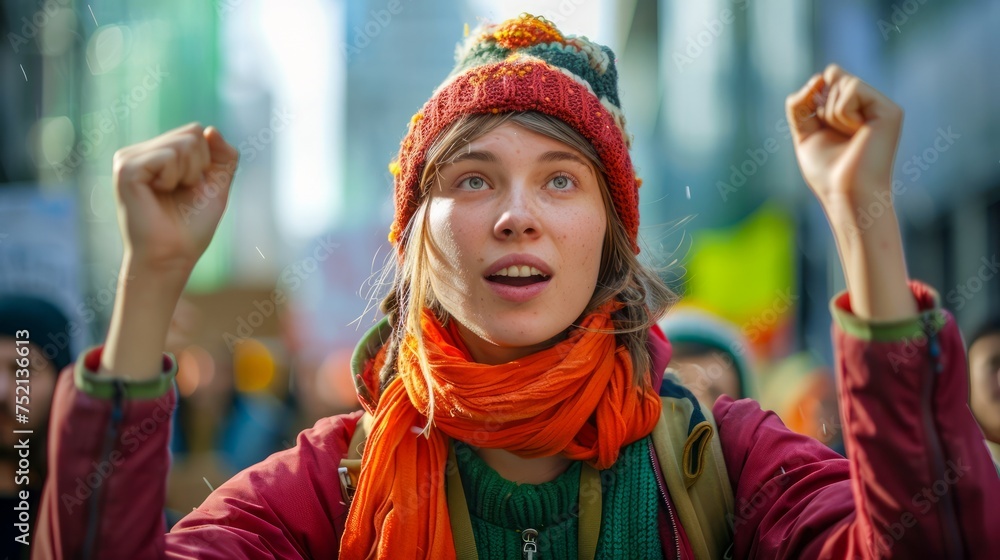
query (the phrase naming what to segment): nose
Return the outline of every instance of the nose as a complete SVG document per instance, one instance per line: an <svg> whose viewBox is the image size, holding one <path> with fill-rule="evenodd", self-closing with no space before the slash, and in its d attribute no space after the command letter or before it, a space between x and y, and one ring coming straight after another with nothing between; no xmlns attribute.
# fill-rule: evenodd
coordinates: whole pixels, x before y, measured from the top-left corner
<svg viewBox="0 0 1000 560"><path fill-rule="evenodd" d="M494 225L494 236L500 240L510 240L537 237L541 232L536 201L532 198L530 190L517 186L508 189L507 195L503 197L500 208L501 212Z"/></svg>

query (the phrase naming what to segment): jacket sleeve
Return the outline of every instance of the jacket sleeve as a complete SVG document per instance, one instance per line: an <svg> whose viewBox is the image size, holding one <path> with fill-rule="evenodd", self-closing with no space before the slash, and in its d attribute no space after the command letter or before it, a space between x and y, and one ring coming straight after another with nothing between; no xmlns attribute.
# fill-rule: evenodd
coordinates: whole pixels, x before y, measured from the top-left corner
<svg viewBox="0 0 1000 560"><path fill-rule="evenodd" d="M866 323L852 314L847 294L840 294L833 302L835 349L843 433L849 461L814 440L788 431L773 413L762 411L754 401L722 398L714 405L727 466L736 497L734 557L745 558L995 558L1000 548L1000 531L995 530L1000 514L1000 480L987 452L984 438L967 405L968 385L963 341L951 315L939 308L936 293L916 281L910 285L921 312L917 318L891 323Z"/></svg>
<svg viewBox="0 0 1000 560"><path fill-rule="evenodd" d="M300 434L296 446L243 471L213 492L200 507L180 521L169 535L165 535L164 509L171 423L176 398L172 386L177 367L171 356L165 355L161 377L146 383L126 383L96 375L102 348L91 349L73 367L73 375L62 375L54 395L49 432L49 473L41 501L33 558L42 559L86 558L103 559L188 558L272 558L337 557L338 538L347 508L341 501L336 472L358 414L320 420L315 427Z"/></svg>
<svg viewBox="0 0 1000 560"><path fill-rule="evenodd" d="M362 414L357 412L346 415L323 418L312 428L300 433L294 448L274 454L264 461L239 473L209 495L205 502L177 523L166 537L168 559L273 559L337 558L348 507L342 500L338 471L339 464L349 445L350 436Z"/></svg>

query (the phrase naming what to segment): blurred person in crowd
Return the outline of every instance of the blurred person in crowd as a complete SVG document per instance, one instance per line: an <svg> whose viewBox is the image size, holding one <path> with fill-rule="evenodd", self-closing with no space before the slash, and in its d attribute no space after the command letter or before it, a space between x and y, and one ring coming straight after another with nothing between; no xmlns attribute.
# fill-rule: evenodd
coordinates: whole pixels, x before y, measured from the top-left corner
<svg viewBox="0 0 1000 560"><path fill-rule="evenodd" d="M300 434L296 446L247 469L222 486L164 536L162 505L175 363L162 347L172 310L193 267L210 243L226 204L239 153L214 128L191 124L117 152L114 177L128 282L119 290L106 344L83 355L87 384L64 378L56 388L62 398L50 432L59 462L47 480L35 554L40 557L145 558L533 558L537 557L716 558L992 557L1000 546L1000 482L963 395L962 343L954 321L922 283L909 281L898 223L891 207L858 237L856 205L889 204L892 166L902 122L902 109L862 81L832 64L789 96L785 107L802 176L828 214L849 288L833 300L834 329L850 459L788 429L751 399L719 398L711 410L700 406L691 392L661 376L670 358L670 344L655 325L675 298L653 268L639 261L639 191L618 92L615 56L608 48L560 31L548 20L526 15L470 32L453 72L412 119L394 163L396 215L389 234L397 253L382 307L387 317L364 336L351 360L363 411L325 418ZM69 514L59 498L89 472L109 428L144 440L120 451L119 464L90 504L94 515ZM927 336L937 351L912 353L890 365L890 355ZM947 483L947 491L915 509L912 493ZM940 396L930 410L921 404L920 382L934 383ZM199 209L182 218L179 206Z"/></svg>
<svg viewBox="0 0 1000 560"><path fill-rule="evenodd" d="M177 375L178 403L175 411L170 449L173 459L169 475L166 504L168 527L204 501L213 486L220 485L241 470L290 445L295 433L287 433L295 412L295 400L288 390L288 381L278 350L273 352L259 340L251 338L235 343L231 351L214 336L204 336L204 312L188 298L182 297L173 313L164 349L177 356L178 371Z"/></svg>
<svg viewBox="0 0 1000 560"><path fill-rule="evenodd" d="M177 407L173 417L170 447L172 461L167 484L165 506L167 523L170 527L200 503L210 491L205 481L219 485L235 472L225 464L217 450L217 437L226 416L233 390L231 373L223 368L207 350L196 345L203 320L203 312L186 297L181 297L172 315L165 342L165 350L178 357L178 373L176 379L178 391Z"/></svg>
<svg viewBox="0 0 1000 560"><path fill-rule="evenodd" d="M747 342L736 326L705 311L688 308L679 308L671 311L658 323L672 346L673 352L669 366L674 371L685 386L690 389L704 406L711 407L722 394L736 399L757 397L757 381L747 355L750 350Z"/></svg>
<svg viewBox="0 0 1000 560"><path fill-rule="evenodd" d="M63 312L48 300L34 295L0 294L0 407L0 506L7 521L0 528L4 549L17 550L18 557L28 557L28 547L16 547L15 538L26 533L32 538L38 517L38 504L47 470L47 436L50 407L58 374L71 363L69 321ZM28 532L17 527L19 513L26 504L29 512ZM31 430L31 434L17 434L15 430ZM27 491L27 500L21 500L21 491ZM17 343L24 340L30 341L26 346ZM18 409L19 396L24 404Z"/></svg>
<svg viewBox="0 0 1000 560"><path fill-rule="evenodd" d="M970 380L970 404L972 411L985 435L987 444L995 462L1000 466L1000 316L994 316L977 329L969 341L968 355Z"/></svg>
<svg viewBox="0 0 1000 560"><path fill-rule="evenodd" d="M763 407L774 410L790 430L817 439L842 455L845 451L842 435L834 373L809 352L801 352L781 360L761 376L760 393L760 402Z"/></svg>

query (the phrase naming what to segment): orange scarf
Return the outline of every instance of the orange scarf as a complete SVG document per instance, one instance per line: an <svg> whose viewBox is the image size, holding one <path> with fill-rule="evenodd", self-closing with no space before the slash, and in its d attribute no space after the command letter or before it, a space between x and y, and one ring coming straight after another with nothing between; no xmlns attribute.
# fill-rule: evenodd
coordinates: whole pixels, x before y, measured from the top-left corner
<svg viewBox="0 0 1000 560"><path fill-rule="evenodd" d="M581 327L572 329L567 339L550 348L510 363L492 366L473 362L453 329L445 329L428 310L422 316L423 337L430 369L430 387L417 361L415 340L409 336L400 349L398 375L378 398L372 429L366 444L358 487L350 509L340 550L341 558L416 558L455 559L445 487L445 471L451 437L479 447L505 449L527 458L562 454L571 459L587 461L599 470L611 467L622 447L649 434L661 413L661 401L647 380L635 384L629 352L616 344L608 305L583 319ZM434 423L426 438L420 435L425 426L431 392L434 396ZM384 347L374 361L382 362Z"/></svg>

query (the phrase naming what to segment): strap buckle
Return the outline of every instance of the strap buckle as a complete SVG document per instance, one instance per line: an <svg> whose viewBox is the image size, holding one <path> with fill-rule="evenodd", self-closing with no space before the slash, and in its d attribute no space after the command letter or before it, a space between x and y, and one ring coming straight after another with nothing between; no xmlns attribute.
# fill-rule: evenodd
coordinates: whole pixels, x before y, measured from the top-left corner
<svg viewBox="0 0 1000 560"><path fill-rule="evenodd" d="M340 466L338 469L338 473L343 497L348 507L352 503L356 490L356 484L351 475L347 466Z"/></svg>

